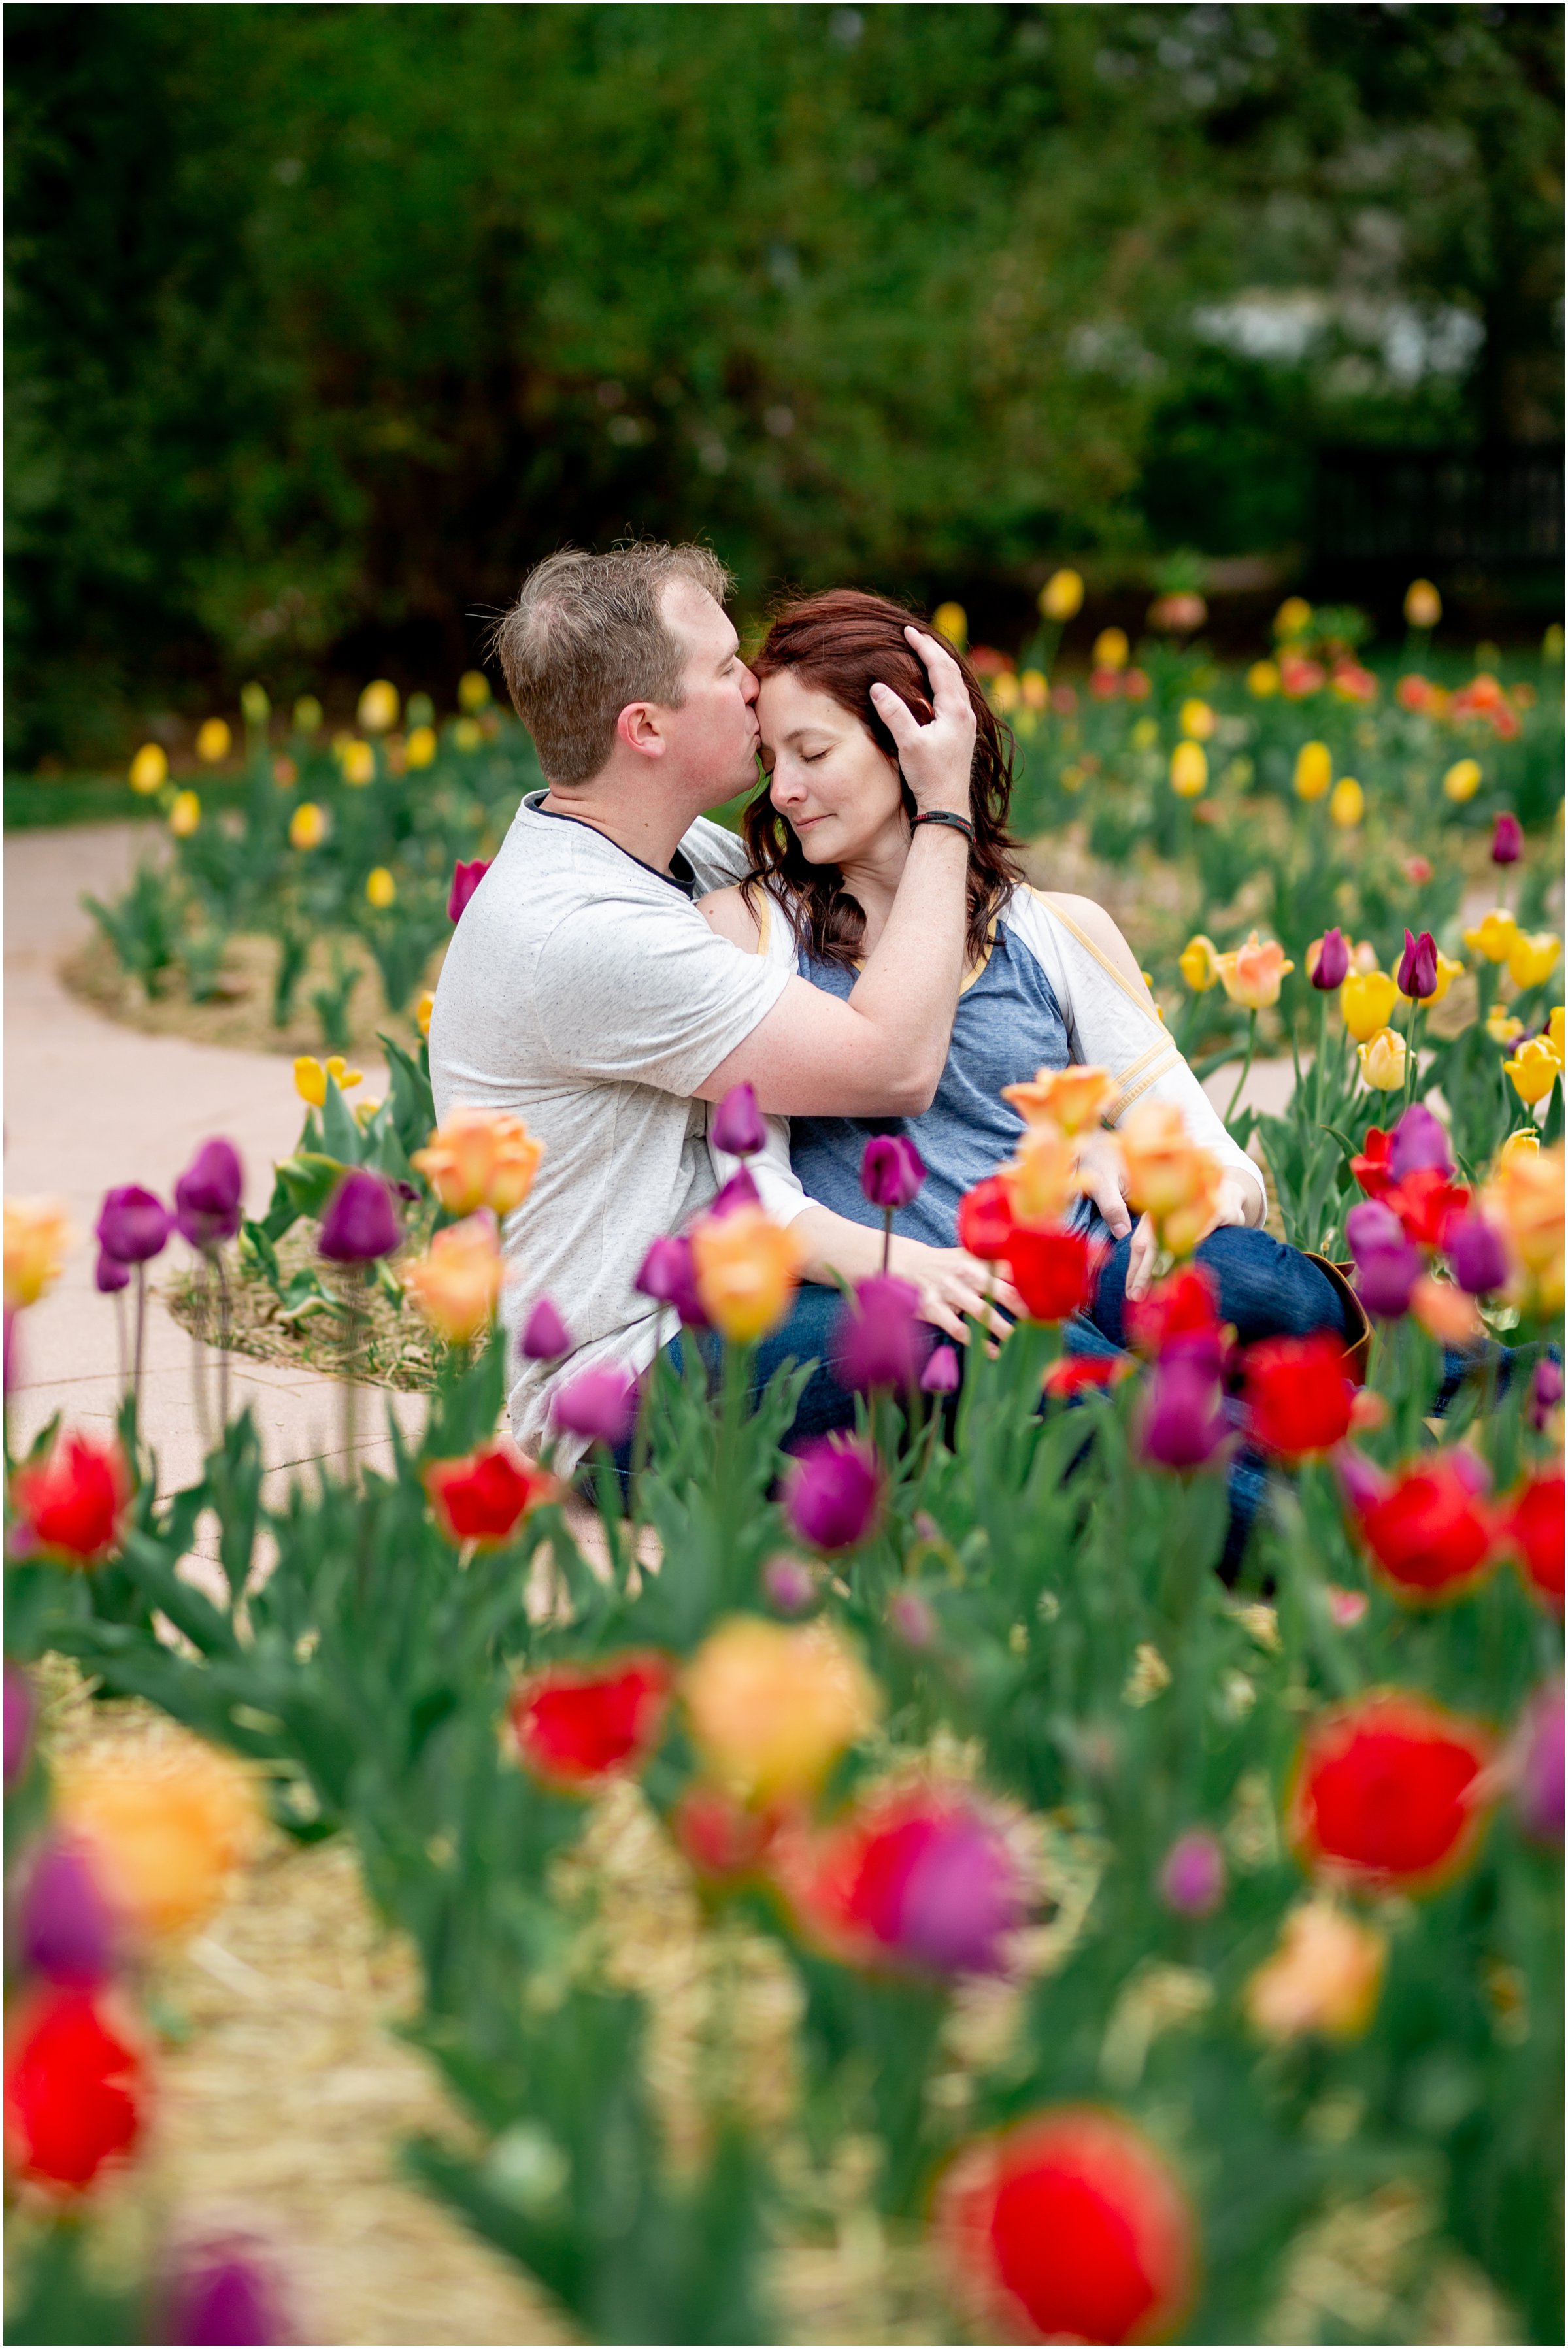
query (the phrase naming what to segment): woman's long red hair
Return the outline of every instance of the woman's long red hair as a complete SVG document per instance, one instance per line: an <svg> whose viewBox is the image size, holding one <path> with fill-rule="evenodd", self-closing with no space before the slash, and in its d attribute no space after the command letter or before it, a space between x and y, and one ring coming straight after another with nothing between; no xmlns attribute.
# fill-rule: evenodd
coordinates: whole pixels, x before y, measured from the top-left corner
<svg viewBox="0 0 1568 2349"><path fill-rule="evenodd" d="M922 724L932 717L925 668L903 633L908 625L930 626L886 598L843 588L792 602L779 612L753 668L761 679L789 670L860 720L882 752L897 764L897 746L871 702L869 688L878 680L894 689ZM798 946L824 963L853 968L864 942L864 913L834 867L809 864L786 821L774 809L765 786L746 807L742 828L753 868L742 888L749 900L763 881L777 880ZM1016 843L1006 831L1014 752L1012 732L997 719L970 664L949 644L964 678L978 723L969 798L975 839L969 855L967 948L971 965L981 958L997 912L1023 877ZM915 802L906 785L901 785L905 812L913 816Z"/></svg>

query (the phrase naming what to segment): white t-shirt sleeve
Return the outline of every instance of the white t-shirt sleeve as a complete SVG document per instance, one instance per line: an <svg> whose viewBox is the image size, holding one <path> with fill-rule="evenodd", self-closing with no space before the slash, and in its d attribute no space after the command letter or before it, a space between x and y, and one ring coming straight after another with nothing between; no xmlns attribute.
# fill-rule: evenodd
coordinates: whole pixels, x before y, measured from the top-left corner
<svg viewBox="0 0 1568 2349"><path fill-rule="evenodd" d="M638 896L609 897L565 916L541 947L535 975L535 1002L545 1048L558 1069L601 1081L640 1082L682 1096L693 1095L717 1065L756 1028L783 993L789 973L759 957L747 955L711 930L695 906L671 891L667 905Z"/></svg>

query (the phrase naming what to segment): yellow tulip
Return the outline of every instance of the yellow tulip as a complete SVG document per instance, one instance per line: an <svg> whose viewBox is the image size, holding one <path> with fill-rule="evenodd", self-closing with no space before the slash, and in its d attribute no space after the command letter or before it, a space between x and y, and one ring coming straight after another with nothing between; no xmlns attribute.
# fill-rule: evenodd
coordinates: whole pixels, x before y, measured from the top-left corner
<svg viewBox="0 0 1568 2349"><path fill-rule="evenodd" d="M1366 799L1363 788L1355 778L1345 777L1334 784L1329 799L1329 813L1332 822L1340 828L1347 830L1355 828L1363 822L1366 811Z"/></svg>
<svg viewBox="0 0 1568 2349"><path fill-rule="evenodd" d="M398 892L395 877L389 868L377 865L367 877L365 895L369 903L374 909L386 910L395 903Z"/></svg>
<svg viewBox="0 0 1568 2349"><path fill-rule="evenodd" d="M1500 1148L1494 1169L1494 1175L1506 1165L1523 1155L1534 1156L1542 1149L1539 1133L1532 1125L1516 1132L1509 1136Z"/></svg>
<svg viewBox="0 0 1568 2349"><path fill-rule="evenodd" d="M458 697L460 708L466 712L473 713L483 709L491 699L490 684L482 671L471 670L464 673L459 681Z"/></svg>
<svg viewBox="0 0 1568 2349"><path fill-rule="evenodd" d="M1519 933L1514 916L1504 909L1497 908L1488 913L1478 926L1463 932L1464 943L1492 964L1501 965L1508 961Z"/></svg>
<svg viewBox="0 0 1568 2349"><path fill-rule="evenodd" d="M233 1874L258 1848L264 1813L254 1775L244 1764L191 1736L141 1742L112 1757L62 1759L56 1791L55 1821L71 1839L88 1847L93 1869L118 1910L140 1934L156 1937L182 1934L206 1921L223 1903Z"/></svg>
<svg viewBox="0 0 1568 2349"><path fill-rule="evenodd" d="M1130 740L1134 748L1141 751L1145 751L1155 747L1159 741L1159 728L1157 720L1147 716L1136 720L1131 731Z"/></svg>
<svg viewBox="0 0 1568 2349"><path fill-rule="evenodd" d="M311 695L305 695L296 699L293 710L293 723L296 730L308 735L317 730L323 722L323 708L318 698Z"/></svg>
<svg viewBox="0 0 1568 2349"><path fill-rule="evenodd" d="M444 1208L461 1216L489 1207L498 1217L509 1215L527 1198L545 1147L532 1137L517 1115L461 1105L454 1107L424 1148L413 1154L411 1164L423 1174Z"/></svg>
<svg viewBox="0 0 1568 2349"><path fill-rule="evenodd" d="M1501 1003L1493 1006L1485 1021L1485 1031L1492 1041L1501 1046L1510 1046L1524 1032L1523 1020L1509 1012Z"/></svg>
<svg viewBox="0 0 1568 2349"><path fill-rule="evenodd" d="M1560 1004L1552 1010L1546 1032L1546 1039L1561 1067L1564 1064L1564 1027L1565 1007Z"/></svg>
<svg viewBox="0 0 1568 2349"><path fill-rule="evenodd" d="M338 755L344 782L359 789L373 782L376 771L375 752L369 742L358 739L350 739L342 748Z"/></svg>
<svg viewBox="0 0 1568 2349"><path fill-rule="evenodd" d="M1041 670L1031 668L1023 672L1019 680L1021 698L1025 708L1033 712L1044 711L1047 706L1049 694L1048 680Z"/></svg>
<svg viewBox="0 0 1568 2349"><path fill-rule="evenodd" d="M1560 623L1548 625L1542 638L1542 657L1546 661L1561 664L1564 657L1564 630Z"/></svg>
<svg viewBox="0 0 1568 2349"><path fill-rule="evenodd" d="M1085 593L1085 584L1080 574L1068 567L1054 572L1041 591L1038 599L1038 607L1043 616L1050 620L1064 624L1075 617L1083 605Z"/></svg>
<svg viewBox="0 0 1568 2349"><path fill-rule="evenodd" d="M299 803L293 812L288 827L288 839L296 849L308 850L320 844L326 834L327 825L324 812L317 803L307 801Z"/></svg>
<svg viewBox="0 0 1568 2349"><path fill-rule="evenodd" d="M454 747L464 753L478 750L483 740L483 730L473 719L465 717L455 721L451 730L451 740Z"/></svg>
<svg viewBox="0 0 1568 2349"><path fill-rule="evenodd" d="M1481 767L1474 758L1464 758L1451 765L1442 778L1442 787L1445 796L1454 803L1464 803L1476 795L1483 779Z"/></svg>
<svg viewBox="0 0 1568 2349"><path fill-rule="evenodd" d="M264 687L259 682L252 680L241 688L240 696L242 714L247 726L254 729L265 726L270 715L271 708L270 700Z"/></svg>
<svg viewBox="0 0 1568 2349"><path fill-rule="evenodd" d="M417 1002L415 1017L421 1037L428 1040L431 1016L433 1011L435 998L431 990L426 989L421 991Z"/></svg>
<svg viewBox="0 0 1568 2349"><path fill-rule="evenodd" d="M1404 601L1404 612L1407 624L1413 628L1426 632L1435 627L1441 616L1442 606L1438 592L1431 583L1424 579L1416 579L1407 588Z"/></svg>
<svg viewBox="0 0 1568 2349"><path fill-rule="evenodd" d="M1532 1138L1523 1134L1509 1137L1480 1200L1482 1212L1503 1237L1514 1267L1509 1292L1511 1302L1547 1316L1562 1311L1564 1293L1564 1149L1561 1143L1549 1149L1528 1146Z"/></svg>
<svg viewBox="0 0 1568 2349"><path fill-rule="evenodd" d="M1504 1063L1504 1069L1521 1100L1532 1106L1548 1096L1563 1069L1562 1061L1547 1039L1536 1036L1521 1044L1514 1055Z"/></svg>
<svg viewBox="0 0 1568 2349"><path fill-rule="evenodd" d="M130 763L129 779L131 788L139 793L148 796L159 790L168 779L168 759L161 744L150 742L140 746Z"/></svg>
<svg viewBox="0 0 1568 2349"><path fill-rule="evenodd" d="M1169 762L1169 780L1171 787L1179 796L1189 799L1199 797L1206 788L1208 778L1207 756L1199 742L1184 739L1174 747Z"/></svg>
<svg viewBox="0 0 1568 2349"><path fill-rule="evenodd" d="M187 838L194 834L200 826L202 811L199 795L192 790L185 789L177 792L170 807L168 821L170 832L177 838Z"/></svg>
<svg viewBox="0 0 1568 2349"><path fill-rule="evenodd" d="M1340 1008L1345 1025L1352 1038L1364 1043L1386 1029L1398 1000L1398 990L1394 978L1376 968L1369 972L1351 971L1340 986Z"/></svg>
<svg viewBox="0 0 1568 2349"><path fill-rule="evenodd" d="M4 1305L8 1313L36 1303L57 1280L74 1236L62 1204L55 1199L7 1196L4 1203Z"/></svg>
<svg viewBox="0 0 1568 2349"><path fill-rule="evenodd" d="M1293 782L1294 793L1304 802L1314 802L1328 793L1333 778L1332 758L1328 746L1320 740L1311 740L1302 746L1295 762Z"/></svg>
<svg viewBox="0 0 1568 2349"><path fill-rule="evenodd" d="M794 1627L739 1615L720 1623L702 1643L682 1676L681 1688L688 1733L707 1774L733 1795L750 1804L811 1795L817 1792L844 1752L875 1727L881 1711L880 1692L841 1633L824 1621Z"/></svg>
<svg viewBox="0 0 1568 2349"><path fill-rule="evenodd" d="M405 744L405 761L408 768L417 770L430 766L436 759L438 745L435 730L431 725L421 725L411 730Z"/></svg>
<svg viewBox="0 0 1568 2349"><path fill-rule="evenodd" d="M1373 1038L1357 1045L1357 1052L1364 1083L1370 1089L1390 1093L1404 1087L1407 1071L1407 1047L1405 1040L1390 1028L1384 1028Z"/></svg>
<svg viewBox="0 0 1568 2349"><path fill-rule="evenodd" d="M1111 627L1102 631L1096 639L1091 657L1093 667L1097 669L1120 670L1127 665L1130 649L1126 633L1118 627Z"/></svg>
<svg viewBox="0 0 1568 2349"><path fill-rule="evenodd" d="M470 1344L488 1327L499 1298L504 1270L495 1216L483 1210L433 1235L428 1252L402 1268L403 1284L426 1320L451 1344Z"/></svg>
<svg viewBox="0 0 1568 2349"><path fill-rule="evenodd" d="M1057 1071L1040 1069L1034 1080L1002 1087L1002 1097L1016 1109L1028 1125L1046 1123L1069 1135L1097 1124L1119 1089L1106 1068L1073 1064Z"/></svg>
<svg viewBox="0 0 1568 2349"><path fill-rule="evenodd" d="M1274 662L1264 659L1253 663L1247 671L1246 681L1248 689L1255 698L1272 698L1279 693L1281 679L1279 668Z"/></svg>
<svg viewBox="0 0 1568 2349"><path fill-rule="evenodd" d="M710 1320L730 1342L753 1343L785 1319L798 1283L801 1261L798 1242L787 1226L778 1225L759 1207L743 1206L729 1214L703 1218L691 1232L692 1259L698 1294Z"/></svg>
<svg viewBox="0 0 1568 2349"><path fill-rule="evenodd" d="M1296 968L1275 941L1262 942L1255 929L1241 948L1215 956L1220 978L1230 999L1255 1011L1278 1003L1283 978Z"/></svg>
<svg viewBox="0 0 1568 2349"><path fill-rule="evenodd" d="M1520 989L1528 989L1542 984L1552 974L1561 953L1561 942L1555 935L1549 933L1529 934L1516 931L1508 952L1508 967L1511 977Z"/></svg>
<svg viewBox="0 0 1568 2349"><path fill-rule="evenodd" d="M1217 730L1219 719L1213 709L1200 698L1193 697L1183 701L1179 714L1179 723L1183 733L1193 740L1201 742L1211 739Z"/></svg>
<svg viewBox="0 0 1568 2349"><path fill-rule="evenodd" d="M1022 697L1020 682L1017 677L1010 671L1002 671L991 680L988 689L993 707L1003 715L1008 715L1018 708Z"/></svg>
<svg viewBox="0 0 1568 2349"><path fill-rule="evenodd" d="M961 652L967 645L968 637L967 613L960 604L950 600L939 605L933 616L933 626Z"/></svg>
<svg viewBox="0 0 1568 2349"><path fill-rule="evenodd" d="M1205 992L1218 983L1220 976L1217 953L1212 942L1206 934L1195 934L1189 941L1179 960L1179 967L1186 985L1192 992Z"/></svg>
<svg viewBox="0 0 1568 2349"><path fill-rule="evenodd" d="M389 731L398 720L400 705L398 691L391 683L383 678L370 682L363 690L358 707L358 724L366 734L379 734Z"/></svg>
<svg viewBox="0 0 1568 2349"><path fill-rule="evenodd" d="M225 720L213 717L203 722L197 734L195 747L198 757L207 763L218 763L229 755L232 744L231 730Z"/></svg>
<svg viewBox="0 0 1568 2349"><path fill-rule="evenodd" d="M1314 617L1314 607L1301 596L1291 596L1283 602L1276 614L1273 624L1274 635L1287 643L1303 636L1311 626Z"/></svg>
<svg viewBox="0 0 1568 2349"><path fill-rule="evenodd" d="M1079 1150L1076 1142L1050 1123L1027 1124L1018 1143L1014 1157L999 1170L1014 1218L1025 1222L1062 1220L1078 1196Z"/></svg>
<svg viewBox="0 0 1568 2349"><path fill-rule="evenodd" d="M1284 1919L1278 1951L1251 1973L1242 1995L1245 2010L1254 2028L1266 2038L1281 2043L1313 2034L1345 2041L1361 2035L1369 2024L1378 2002L1387 1955L1386 1936L1354 1918L1327 1899L1317 1898L1300 1905Z"/></svg>
<svg viewBox="0 0 1568 2349"><path fill-rule="evenodd" d="M1075 762L1071 762L1061 770L1059 780L1063 789L1070 793L1075 793L1081 791L1087 778L1085 769Z"/></svg>
<svg viewBox="0 0 1568 2349"><path fill-rule="evenodd" d="M320 1108L325 1104L329 1076L341 1092L345 1092L362 1082L362 1071L348 1070L342 1055L331 1055L324 1065L312 1056L303 1055L296 1059L293 1066L296 1093L310 1106Z"/></svg>

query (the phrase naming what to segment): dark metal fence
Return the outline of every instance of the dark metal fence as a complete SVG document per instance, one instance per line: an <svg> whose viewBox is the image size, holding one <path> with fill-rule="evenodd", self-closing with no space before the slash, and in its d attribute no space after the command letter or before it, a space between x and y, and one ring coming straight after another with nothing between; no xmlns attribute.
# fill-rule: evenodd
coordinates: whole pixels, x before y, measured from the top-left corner
<svg viewBox="0 0 1568 2349"><path fill-rule="evenodd" d="M1465 451L1408 451L1360 449L1321 450L1317 468L1314 554L1323 564L1401 566L1407 572L1493 571L1563 564L1563 453L1561 446Z"/></svg>

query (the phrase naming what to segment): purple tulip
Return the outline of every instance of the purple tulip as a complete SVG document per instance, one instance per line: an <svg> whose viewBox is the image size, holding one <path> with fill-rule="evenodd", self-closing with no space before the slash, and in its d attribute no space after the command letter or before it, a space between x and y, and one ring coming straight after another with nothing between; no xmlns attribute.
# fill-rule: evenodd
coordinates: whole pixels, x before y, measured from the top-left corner
<svg viewBox="0 0 1568 2349"><path fill-rule="evenodd" d="M87 1987L107 1981L115 1968L117 1933L113 1912L85 1854L67 1841L52 1840L38 1852L28 1872L17 1909L17 1951L24 1966L56 1984Z"/></svg>
<svg viewBox="0 0 1568 2349"><path fill-rule="evenodd" d="M129 1267L122 1261L111 1256L100 1247L95 1271L95 1285L99 1293L108 1294L122 1291L130 1284L131 1276Z"/></svg>
<svg viewBox="0 0 1568 2349"><path fill-rule="evenodd" d="M1179 1915L1199 1917L1212 1914L1220 1905L1226 1889L1226 1868L1222 1848L1218 1838L1209 1830L1198 1829L1185 1833L1172 1845L1160 1868L1158 1881L1160 1896L1167 1907Z"/></svg>
<svg viewBox="0 0 1568 2349"><path fill-rule="evenodd" d="M919 1380L922 1392L934 1394L948 1394L957 1392L961 1383L961 1368L956 1348L944 1343L935 1347L929 1357Z"/></svg>
<svg viewBox="0 0 1568 2349"><path fill-rule="evenodd" d="M915 1651L925 1651L935 1644L940 1629L936 1615L928 1600L917 1591L905 1589L896 1593L888 1602L887 1615L888 1628L902 1645Z"/></svg>
<svg viewBox="0 0 1568 2349"><path fill-rule="evenodd" d="M1398 1246L1373 1247L1356 1255L1355 1291L1368 1312L1381 1319L1397 1320L1408 1312L1411 1294L1425 1268L1421 1251L1402 1240Z"/></svg>
<svg viewBox="0 0 1568 2349"><path fill-rule="evenodd" d="M1338 926L1326 931L1322 937L1318 957L1311 975L1311 985L1324 993L1336 989L1348 973L1350 963L1348 944Z"/></svg>
<svg viewBox="0 0 1568 2349"><path fill-rule="evenodd" d="M25 1774L31 1754L36 1706L31 1682L24 1671L7 1662L4 1668L4 1785L8 1793Z"/></svg>
<svg viewBox="0 0 1568 2349"><path fill-rule="evenodd" d="M1335 1477L1347 1508L1356 1518L1364 1517L1386 1499L1392 1488L1392 1479L1388 1472L1347 1441L1335 1447L1331 1456Z"/></svg>
<svg viewBox="0 0 1568 2349"><path fill-rule="evenodd" d="M1510 812L1503 812L1497 815L1490 857L1496 865L1505 866L1518 861L1522 854L1523 840L1521 827L1516 815Z"/></svg>
<svg viewBox="0 0 1568 2349"><path fill-rule="evenodd" d="M707 1318L698 1294L692 1249L689 1237L680 1236L657 1238L650 1246L633 1283L638 1292L675 1307L682 1323L691 1329L706 1328Z"/></svg>
<svg viewBox="0 0 1568 2349"><path fill-rule="evenodd" d="M1229 1433L1221 1407L1219 1346L1211 1340L1179 1340L1167 1348L1153 1367L1140 1420L1140 1447L1145 1459L1177 1471L1197 1468L1210 1460Z"/></svg>
<svg viewBox="0 0 1568 2349"><path fill-rule="evenodd" d="M903 1208L912 1202L925 1179L927 1169L914 1143L906 1134L874 1135L866 1143L861 1170L861 1187L870 1205L885 1212Z"/></svg>
<svg viewBox="0 0 1568 2349"><path fill-rule="evenodd" d="M573 1340L559 1313L548 1298L541 1298L535 1307L523 1331L519 1344L519 1352L525 1359L535 1361L559 1360L573 1350Z"/></svg>
<svg viewBox="0 0 1568 2349"><path fill-rule="evenodd" d="M169 2288L162 2336L170 2344L208 2344L210 2349L231 2349L232 2344L280 2344L290 2341L292 2330L284 2312L277 2282L256 2243L234 2236L187 2251Z"/></svg>
<svg viewBox="0 0 1568 2349"><path fill-rule="evenodd" d="M1564 1378L1562 1364L1547 1354L1537 1364L1532 1387L1532 1423L1537 1433L1543 1431L1552 1413L1563 1401L1564 1391Z"/></svg>
<svg viewBox="0 0 1568 2349"><path fill-rule="evenodd" d="M875 1453L864 1443L828 1436L806 1444L796 1456L784 1478L784 1501L786 1515L794 1531L805 1540L826 1552L853 1547L866 1537L879 1515L883 1477Z"/></svg>
<svg viewBox="0 0 1568 2349"><path fill-rule="evenodd" d="M761 1195L748 1168L742 1164L721 1187L711 1203L707 1212L711 1218L722 1218L743 1207L761 1206Z"/></svg>
<svg viewBox="0 0 1568 2349"><path fill-rule="evenodd" d="M1351 1207L1346 1218L1346 1238L1353 1257L1358 1260L1362 1256L1376 1250L1402 1245L1405 1237L1403 1226L1396 1212L1379 1201L1366 1198Z"/></svg>
<svg viewBox="0 0 1568 2349"><path fill-rule="evenodd" d="M113 1187L105 1195L95 1232L103 1254L122 1265L136 1265L157 1256L167 1244L174 1220L157 1195L136 1185Z"/></svg>
<svg viewBox="0 0 1568 2349"><path fill-rule="evenodd" d="M629 1371L618 1363L605 1363L584 1370L555 1390L551 1403L552 1422L558 1431L602 1443L613 1448L629 1435L638 1409L638 1384Z"/></svg>
<svg viewBox="0 0 1568 2349"><path fill-rule="evenodd" d="M1406 1110L1395 1126L1391 1140L1389 1171L1397 1182L1417 1171L1435 1170L1449 1177L1455 1169L1449 1135L1441 1123L1423 1102L1414 1102Z"/></svg>
<svg viewBox="0 0 1568 2349"><path fill-rule="evenodd" d="M1493 1226L1479 1215L1469 1215L1448 1225L1444 1243L1458 1287L1473 1296L1485 1296L1501 1288L1507 1279L1510 1266L1502 1240Z"/></svg>
<svg viewBox="0 0 1568 2349"><path fill-rule="evenodd" d="M1020 1925L1025 1909L1017 1868L997 1831L974 1813L964 1810L931 1818L906 1875L892 1919L895 1948L905 1960L920 1968L944 1974L997 1972L1002 1968L1002 1937Z"/></svg>
<svg viewBox="0 0 1568 2349"><path fill-rule="evenodd" d="M775 1609L785 1615L795 1616L805 1613L815 1603L818 1593L817 1577L804 1561L787 1555L780 1555L769 1560L763 1567L761 1579L765 1595Z"/></svg>
<svg viewBox="0 0 1568 2349"><path fill-rule="evenodd" d="M844 1385L857 1392L907 1387L919 1380L929 1341L929 1329L919 1319L919 1292L914 1286L897 1278L878 1276L858 1283L854 1302L839 1315L835 1327L835 1372Z"/></svg>
<svg viewBox="0 0 1568 2349"><path fill-rule="evenodd" d="M176 1183L174 1221L182 1236L195 1248L205 1250L234 1237L240 1226L244 1185L243 1165L232 1143L222 1138L206 1142Z"/></svg>
<svg viewBox="0 0 1568 2349"><path fill-rule="evenodd" d="M1424 930L1417 937L1407 928L1405 949L1398 968L1397 983L1401 994L1410 999L1427 999L1436 992L1438 973L1436 943L1431 934Z"/></svg>
<svg viewBox="0 0 1568 2349"><path fill-rule="evenodd" d="M363 1264L393 1253L404 1237L388 1185L380 1175L365 1167L351 1168L339 1182L323 1215L317 1245L319 1254L331 1262Z"/></svg>
<svg viewBox="0 0 1568 2349"><path fill-rule="evenodd" d="M1527 1705L1511 1746L1514 1806L1522 1831L1534 1842L1562 1844L1564 1831L1564 1718L1563 1684L1560 1680L1538 1689Z"/></svg>
<svg viewBox="0 0 1568 2349"><path fill-rule="evenodd" d="M766 1131L753 1086L743 1081L728 1092L715 1110L709 1133L712 1144L718 1151L742 1158L759 1153L765 1147Z"/></svg>
<svg viewBox="0 0 1568 2349"><path fill-rule="evenodd" d="M457 861L454 865L447 909L450 922L456 924L489 869L489 860L476 859L468 862Z"/></svg>

